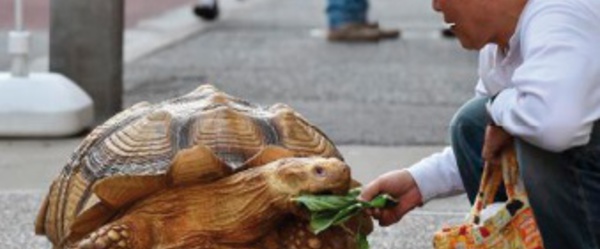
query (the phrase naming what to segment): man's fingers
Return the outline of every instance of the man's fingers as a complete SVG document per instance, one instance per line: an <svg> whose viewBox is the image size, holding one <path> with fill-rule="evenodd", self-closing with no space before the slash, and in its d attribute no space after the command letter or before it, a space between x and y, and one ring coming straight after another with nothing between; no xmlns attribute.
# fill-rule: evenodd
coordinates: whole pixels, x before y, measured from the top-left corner
<svg viewBox="0 0 600 249"><path fill-rule="evenodd" d="M404 206L403 206L401 202L400 204L393 208L387 209L383 209L379 210L381 211L380 215L378 215L379 225L382 226L388 226L393 224L399 221L406 213L412 209L408 207Z"/></svg>
<svg viewBox="0 0 600 249"><path fill-rule="evenodd" d="M494 153L490 151L484 151L484 153L482 153L482 158L485 159L483 160L488 162L495 161L499 158L499 151L497 151Z"/></svg>
<svg viewBox="0 0 600 249"><path fill-rule="evenodd" d="M489 147L484 144L482 151L482 155L481 155L484 160L486 161L490 159L491 158L490 153L488 148Z"/></svg>
<svg viewBox="0 0 600 249"><path fill-rule="evenodd" d="M482 150L482 158L486 161L492 164L497 164L499 163L502 150L507 146L510 146L512 139L511 135L504 130L500 127L491 125L486 128L485 139L484 144Z"/></svg>
<svg viewBox="0 0 600 249"><path fill-rule="evenodd" d="M495 160L493 159L499 157L500 153L500 148L496 146L493 146L487 143L485 144L484 145L482 151L482 158L486 161Z"/></svg>
<svg viewBox="0 0 600 249"><path fill-rule="evenodd" d="M379 194L381 190L380 187L379 181L374 181L369 184L365 186L362 190L360 195L359 195L358 199L362 201L368 201L372 200L375 196Z"/></svg>
<svg viewBox="0 0 600 249"><path fill-rule="evenodd" d="M499 165L501 161L501 148L492 148L489 146L485 146L484 144L484 147L482 151L482 159L486 162L492 165Z"/></svg>
<svg viewBox="0 0 600 249"><path fill-rule="evenodd" d="M376 219L380 219L381 217L381 210L378 208L372 208L374 209L369 209L368 213Z"/></svg>
<svg viewBox="0 0 600 249"><path fill-rule="evenodd" d="M388 209L383 211L379 220L379 225L382 226L388 226L393 224L397 222L403 217L404 213L400 207L397 207L393 209Z"/></svg>

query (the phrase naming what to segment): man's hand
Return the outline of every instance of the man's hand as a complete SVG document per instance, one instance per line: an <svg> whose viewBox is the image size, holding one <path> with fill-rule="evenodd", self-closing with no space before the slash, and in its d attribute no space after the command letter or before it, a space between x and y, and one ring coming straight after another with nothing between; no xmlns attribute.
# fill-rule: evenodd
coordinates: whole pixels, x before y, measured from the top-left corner
<svg viewBox="0 0 600 249"><path fill-rule="evenodd" d="M369 201L379 194L387 193L397 200L399 204L394 207L383 209L372 209L368 211L375 219L379 220L379 226L387 226L397 222L408 212L418 206L422 205L422 196L413 178L407 170L395 170L382 175L364 187L360 196L359 199L365 201Z"/></svg>
<svg viewBox="0 0 600 249"><path fill-rule="evenodd" d="M485 135L485 139L482 151L482 158L491 165L500 165L500 158L502 150L507 146L511 144L513 140L511 135L505 131L502 127L493 125L488 125L486 129Z"/></svg>

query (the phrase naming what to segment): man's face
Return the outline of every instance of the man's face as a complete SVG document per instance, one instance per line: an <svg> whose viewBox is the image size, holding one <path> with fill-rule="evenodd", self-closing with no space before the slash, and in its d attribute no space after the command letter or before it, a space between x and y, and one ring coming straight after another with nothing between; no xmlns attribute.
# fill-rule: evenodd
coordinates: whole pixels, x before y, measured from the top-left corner
<svg viewBox="0 0 600 249"><path fill-rule="evenodd" d="M442 13L444 17L444 21L449 24L451 29L460 41L462 46L467 49L480 49L488 43L493 42L494 36L494 30L492 24L492 17L489 10L490 4L490 0L432 0L434 10Z"/></svg>

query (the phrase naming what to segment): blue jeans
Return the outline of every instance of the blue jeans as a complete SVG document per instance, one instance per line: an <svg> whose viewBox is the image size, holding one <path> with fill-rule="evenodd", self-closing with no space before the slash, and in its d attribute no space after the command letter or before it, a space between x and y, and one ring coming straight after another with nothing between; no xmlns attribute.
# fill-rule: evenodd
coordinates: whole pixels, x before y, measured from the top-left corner
<svg viewBox="0 0 600 249"><path fill-rule="evenodd" d="M561 153L548 152L519 139L515 139L515 143L520 170L546 249L600 249L600 122L596 122L594 126L590 141L587 145L571 149ZM450 130L453 150L455 154L465 189L472 203L478 190L480 181L483 164L481 157L481 152L486 124L485 104L489 98L474 98L461 107L452 120ZM496 200L502 200L506 198L501 191Z"/></svg>
<svg viewBox="0 0 600 249"><path fill-rule="evenodd" d="M328 18L328 24L330 29L334 29L349 23L363 23L367 22L367 14L369 5L367 0L328 0L326 9L326 13Z"/></svg>

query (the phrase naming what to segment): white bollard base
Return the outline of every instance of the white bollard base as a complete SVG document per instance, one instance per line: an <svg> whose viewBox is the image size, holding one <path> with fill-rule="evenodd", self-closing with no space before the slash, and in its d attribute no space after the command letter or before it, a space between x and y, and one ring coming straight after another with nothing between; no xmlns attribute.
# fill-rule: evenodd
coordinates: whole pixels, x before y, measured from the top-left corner
<svg viewBox="0 0 600 249"><path fill-rule="evenodd" d="M90 126L94 120L93 109L93 101L82 89L66 77L56 73L31 73L25 77L15 77L8 73L0 73L0 136L5 137L56 137L73 135Z"/></svg>

